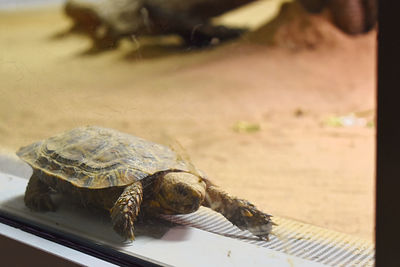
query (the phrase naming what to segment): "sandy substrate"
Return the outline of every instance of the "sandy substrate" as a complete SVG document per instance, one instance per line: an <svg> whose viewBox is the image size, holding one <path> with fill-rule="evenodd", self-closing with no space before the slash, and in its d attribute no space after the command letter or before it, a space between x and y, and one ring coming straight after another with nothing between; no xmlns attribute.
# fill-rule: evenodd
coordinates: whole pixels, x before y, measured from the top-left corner
<svg viewBox="0 0 400 267"><path fill-rule="evenodd" d="M160 45L159 40L141 41L140 45L126 42L117 50L94 55L85 53L91 44L85 37L72 35L60 36L71 24L58 9L0 13L0 146L3 150L12 151L31 142L80 125L99 125L114 128L166 144L171 138L181 143L195 164L202 169L218 184L232 194L248 199L267 212L371 239L374 226L374 128L362 126L350 127L333 127L332 116L341 116L354 112L370 120L375 110L375 32L352 39L336 32L340 42L323 45L311 50L296 50L285 48L271 48L245 38L214 49L199 51L186 51L170 45ZM236 132L233 127L240 121L256 124L260 129L253 132Z"/></svg>

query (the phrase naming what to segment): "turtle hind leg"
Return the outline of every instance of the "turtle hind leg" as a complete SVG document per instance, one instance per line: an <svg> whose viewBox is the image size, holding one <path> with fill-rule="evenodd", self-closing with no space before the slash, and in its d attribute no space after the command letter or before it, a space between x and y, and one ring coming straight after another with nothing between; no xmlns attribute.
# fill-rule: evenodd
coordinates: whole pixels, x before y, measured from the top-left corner
<svg viewBox="0 0 400 267"><path fill-rule="evenodd" d="M32 210L37 211L55 211L55 206L50 196L51 191L50 187L39 179L39 174L36 172L34 172L31 177L29 181L25 192L24 201L26 206Z"/></svg>
<svg viewBox="0 0 400 267"><path fill-rule="evenodd" d="M111 217L114 230L120 235L129 240L134 240L134 223L139 213L140 207L143 197L143 188L141 182L136 182L126 188L117 200L111 210Z"/></svg>
<svg viewBox="0 0 400 267"><path fill-rule="evenodd" d="M272 216L262 212L249 202L245 200L236 198L231 196L214 185L207 185L206 196L203 205L212 209L217 212L221 213L225 217L233 224L242 230L247 230L260 238L268 240L268 237L274 224L271 219Z"/></svg>

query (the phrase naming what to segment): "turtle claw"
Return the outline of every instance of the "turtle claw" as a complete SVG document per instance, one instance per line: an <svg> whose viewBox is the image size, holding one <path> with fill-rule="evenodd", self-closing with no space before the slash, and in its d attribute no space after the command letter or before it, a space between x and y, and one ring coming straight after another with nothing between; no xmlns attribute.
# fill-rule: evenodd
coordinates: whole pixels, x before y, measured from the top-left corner
<svg viewBox="0 0 400 267"><path fill-rule="evenodd" d="M132 216L136 213L132 213L130 209L127 209L127 205L115 205L113 209L111 211L111 216L114 230L120 235L126 239L124 240L129 240L133 241L135 239L134 232L134 222L135 216Z"/></svg>
<svg viewBox="0 0 400 267"><path fill-rule="evenodd" d="M247 228L247 230L256 236L261 240L264 240L269 241L269 235L271 232L273 223L271 222L273 221L269 221L265 223L257 226L255 227L251 227Z"/></svg>
<svg viewBox="0 0 400 267"><path fill-rule="evenodd" d="M123 216L125 215L119 212L112 212L112 215L113 227L116 232L127 240L133 241L135 239L134 232L134 227L132 218L129 218L129 216Z"/></svg>
<svg viewBox="0 0 400 267"><path fill-rule="evenodd" d="M248 202L243 200L238 200L239 207L237 213L231 218L234 222L239 228L243 230L247 230L253 234L261 239L269 240L269 235L272 229L272 226L277 224L272 222L271 218L272 216L268 214L262 212L258 210L255 206Z"/></svg>

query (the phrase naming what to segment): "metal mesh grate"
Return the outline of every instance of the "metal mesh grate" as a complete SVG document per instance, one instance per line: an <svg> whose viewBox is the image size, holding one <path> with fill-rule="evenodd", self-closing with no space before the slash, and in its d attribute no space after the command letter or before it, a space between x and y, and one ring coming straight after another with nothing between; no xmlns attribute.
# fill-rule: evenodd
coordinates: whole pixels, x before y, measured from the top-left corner
<svg viewBox="0 0 400 267"><path fill-rule="evenodd" d="M221 215L207 208L202 208L195 213L184 215L165 216L166 219L178 224L190 226L210 232L234 238L241 239L246 242L289 254L297 257L332 266L374 266L374 245L366 240L352 236L299 222L278 217L274 217L274 221L278 224L274 229L269 241L260 240L247 231L242 231L228 221Z"/></svg>

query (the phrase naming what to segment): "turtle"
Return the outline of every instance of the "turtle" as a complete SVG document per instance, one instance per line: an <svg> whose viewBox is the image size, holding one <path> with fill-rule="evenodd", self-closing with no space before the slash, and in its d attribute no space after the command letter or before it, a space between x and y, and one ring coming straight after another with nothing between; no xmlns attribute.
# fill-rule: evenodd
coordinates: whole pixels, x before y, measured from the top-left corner
<svg viewBox="0 0 400 267"><path fill-rule="evenodd" d="M85 33L91 37L95 48L102 49L114 48L118 46L119 40L125 37L132 37L176 34L182 38L187 46L192 47L202 47L233 39L238 37L246 31L242 28L228 27L220 25L213 25L212 18L257 0L221 0L217 1L211 0L167 0L68 0L65 5L64 9L67 16L72 19L74 25L71 31Z"/></svg>
<svg viewBox="0 0 400 267"><path fill-rule="evenodd" d="M134 225L138 218L155 218L164 215L185 214L195 212L201 206L207 207L221 214L233 224L242 230L247 230L261 239L267 240L274 224L270 215L259 210L247 200L234 197L227 193L211 182L203 172L199 170L190 162L169 147L159 144L125 133L113 129L96 126L86 126L73 129L20 148L16 153L20 158L31 166L33 171L26 188L24 199L25 204L30 210L43 212L56 210L56 206L50 196L55 192L60 193L70 200L74 200L84 208L94 207L109 212L113 229L127 241L135 239Z"/></svg>

